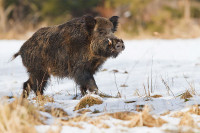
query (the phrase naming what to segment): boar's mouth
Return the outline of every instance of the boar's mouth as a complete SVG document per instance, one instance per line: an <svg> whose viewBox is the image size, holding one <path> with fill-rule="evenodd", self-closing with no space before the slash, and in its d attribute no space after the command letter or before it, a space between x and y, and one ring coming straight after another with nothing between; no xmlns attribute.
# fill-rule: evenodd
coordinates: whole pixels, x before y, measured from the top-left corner
<svg viewBox="0 0 200 133"><path fill-rule="evenodd" d="M111 49L111 56L115 58L120 54L118 53L121 53L125 48L123 41L120 39L111 39L113 40L109 39L108 40L108 44L112 46Z"/></svg>

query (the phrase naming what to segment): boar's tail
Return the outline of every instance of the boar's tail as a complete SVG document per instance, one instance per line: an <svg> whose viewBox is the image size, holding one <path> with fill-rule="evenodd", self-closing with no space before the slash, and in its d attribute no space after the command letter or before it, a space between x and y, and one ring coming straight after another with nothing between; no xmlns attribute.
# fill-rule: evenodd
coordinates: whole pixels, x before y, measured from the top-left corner
<svg viewBox="0 0 200 133"><path fill-rule="evenodd" d="M15 59L19 54L20 56L20 53L18 52L16 53L12 56L11 61Z"/></svg>

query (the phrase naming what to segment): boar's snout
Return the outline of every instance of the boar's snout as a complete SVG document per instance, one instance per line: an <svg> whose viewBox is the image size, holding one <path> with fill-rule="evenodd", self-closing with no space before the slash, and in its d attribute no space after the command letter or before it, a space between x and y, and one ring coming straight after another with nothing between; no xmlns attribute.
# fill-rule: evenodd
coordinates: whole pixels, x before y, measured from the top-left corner
<svg viewBox="0 0 200 133"><path fill-rule="evenodd" d="M124 43L121 41L119 41L115 46L116 51L119 52L123 51L125 48Z"/></svg>

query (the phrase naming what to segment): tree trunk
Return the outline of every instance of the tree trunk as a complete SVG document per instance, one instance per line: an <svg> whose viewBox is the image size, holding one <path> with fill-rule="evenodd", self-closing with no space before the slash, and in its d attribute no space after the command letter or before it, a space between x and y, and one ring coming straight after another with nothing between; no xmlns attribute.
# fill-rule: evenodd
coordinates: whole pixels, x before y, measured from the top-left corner
<svg viewBox="0 0 200 133"><path fill-rule="evenodd" d="M2 32L6 32L7 28L6 23L6 15L3 5L3 0L0 0L0 29Z"/></svg>
<svg viewBox="0 0 200 133"><path fill-rule="evenodd" d="M7 8L5 9L4 7L3 0L0 0L0 31L4 33L7 32L8 28L8 23L9 25L8 21L8 17L9 13L13 10L14 6L12 5L11 5Z"/></svg>
<svg viewBox="0 0 200 133"><path fill-rule="evenodd" d="M190 0L185 0L185 4L184 15L185 22L188 23L190 20Z"/></svg>

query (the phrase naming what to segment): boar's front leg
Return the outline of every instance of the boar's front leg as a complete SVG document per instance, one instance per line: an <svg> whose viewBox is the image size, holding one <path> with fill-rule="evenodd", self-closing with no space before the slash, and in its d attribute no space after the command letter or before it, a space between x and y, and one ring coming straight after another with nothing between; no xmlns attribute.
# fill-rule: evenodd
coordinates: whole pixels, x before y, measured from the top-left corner
<svg viewBox="0 0 200 133"><path fill-rule="evenodd" d="M93 93L97 94L98 92L98 88L94 79L93 75L86 71L83 71L83 72L76 74L75 79L76 83L80 86L81 94L84 95L87 93L87 90L92 93Z"/></svg>

